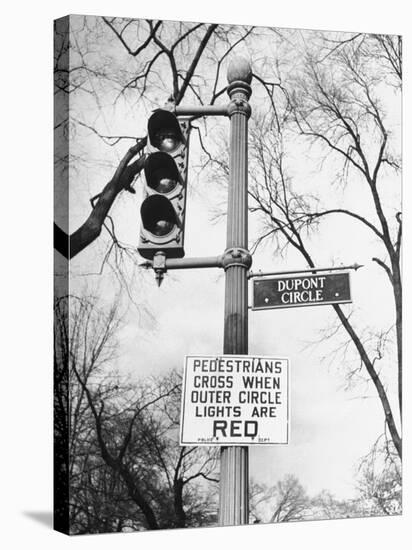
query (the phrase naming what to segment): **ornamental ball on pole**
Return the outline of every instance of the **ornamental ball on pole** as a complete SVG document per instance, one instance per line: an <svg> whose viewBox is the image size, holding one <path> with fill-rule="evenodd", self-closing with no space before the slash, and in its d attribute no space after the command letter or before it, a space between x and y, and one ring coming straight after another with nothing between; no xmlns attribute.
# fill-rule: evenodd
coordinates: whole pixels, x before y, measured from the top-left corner
<svg viewBox="0 0 412 550"><path fill-rule="evenodd" d="M227 74L227 79L229 84L230 84L236 81L242 81L250 84L252 79L252 70L250 62L245 58L241 56L237 56L232 59L228 67Z"/></svg>

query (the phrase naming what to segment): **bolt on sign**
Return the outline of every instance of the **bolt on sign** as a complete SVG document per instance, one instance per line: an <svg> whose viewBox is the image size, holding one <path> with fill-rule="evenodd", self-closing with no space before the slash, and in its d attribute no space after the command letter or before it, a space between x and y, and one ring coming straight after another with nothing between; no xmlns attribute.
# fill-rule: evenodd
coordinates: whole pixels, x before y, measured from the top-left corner
<svg viewBox="0 0 412 550"><path fill-rule="evenodd" d="M351 298L349 272L317 275L309 275L290 277L282 277L258 279L253 279L253 310L285 308L306 306L321 305L344 303L351 303Z"/></svg>
<svg viewBox="0 0 412 550"><path fill-rule="evenodd" d="M227 355L218 356L185 356L180 431L180 444L188 446L233 445L271 445L288 443L289 421L289 401L288 397L289 375L289 359L261 356Z"/></svg>

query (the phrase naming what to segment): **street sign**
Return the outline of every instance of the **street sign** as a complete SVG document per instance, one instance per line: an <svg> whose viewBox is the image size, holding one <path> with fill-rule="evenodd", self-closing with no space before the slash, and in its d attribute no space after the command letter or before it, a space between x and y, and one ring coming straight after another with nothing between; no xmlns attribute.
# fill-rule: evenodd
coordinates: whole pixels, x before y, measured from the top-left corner
<svg viewBox="0 0 412 550"><path fill-rule="evenodd" d="M274 277L258 279L253 279L253 310L285 308L306 306L321 305L344 303L351 303L351 298L349 272L343 272L339 273L334 273L314 275L303 275L291 277Z"/></svg>
<svg viewBox="0 0 412 550"><path fill-rule="evenodd" d="M180 431L180 444L188 446L265 445L288 444L289 416L288 389L289 383L289 362L286 358L238 355L221 355L217 356L185 356Z"/></svg>

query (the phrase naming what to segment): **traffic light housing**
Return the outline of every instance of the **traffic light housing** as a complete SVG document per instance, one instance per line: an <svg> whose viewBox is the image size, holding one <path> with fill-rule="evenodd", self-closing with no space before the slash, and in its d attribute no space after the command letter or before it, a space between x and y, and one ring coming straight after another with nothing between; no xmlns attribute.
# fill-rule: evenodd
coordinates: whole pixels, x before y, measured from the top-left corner
<svg viewBox="0 0 412 550"><path fill-rule="evenodd" d="M184 233L187 184L188 150L190 127L189 120L178 120L175 114L167 110L159 109L152 114L148 122L148 133L147 154L144 169L146 183L143 201L141 207L141 218L140 237L138 251L144 258L152 259L156 252L164 252L167 258L179 258L184 256Z"/></svg>

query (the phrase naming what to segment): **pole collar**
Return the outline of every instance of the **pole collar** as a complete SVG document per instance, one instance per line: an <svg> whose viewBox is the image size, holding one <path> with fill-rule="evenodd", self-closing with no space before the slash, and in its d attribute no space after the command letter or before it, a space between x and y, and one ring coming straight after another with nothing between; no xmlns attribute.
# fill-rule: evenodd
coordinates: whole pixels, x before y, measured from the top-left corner
<svg viewBox="0 0 412 550"><path fill-rule="evenodd" d="M252 264L252 257L248 250L238 247L233 247L225 250L222 256L222 266L225 271L230 267L235 266L239 266L249 270Z"/></svg>
<svg viewBox="0 0 412 550"><path fill-rule="evenodd" d="M229 103L227 109L227 113L230 118L233 115L238 113L243 114L249 119L251 115L251 109L250 105L247 100L241 97L237 96L232 99Z"/></svg>

